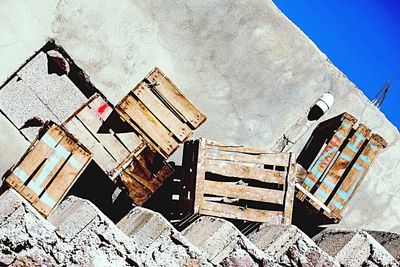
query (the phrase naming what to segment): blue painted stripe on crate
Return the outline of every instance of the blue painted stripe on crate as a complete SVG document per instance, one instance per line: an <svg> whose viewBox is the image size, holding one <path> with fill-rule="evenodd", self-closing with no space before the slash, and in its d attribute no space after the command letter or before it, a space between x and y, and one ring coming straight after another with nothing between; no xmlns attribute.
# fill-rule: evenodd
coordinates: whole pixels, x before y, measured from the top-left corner
<svg viewBox="0 0 400 267"><path fill-rule="evenodd" d="M327 194L320 188L319 187L315 194L318 195L324 199L327 199L328 198L328 194Z"/></svg>
<svg viewBox="0 0 400 267"><path fill-rule="evenodd" d="M350 144L350 143L346 146L348 147L354 152L358 152L357 145L365 139L365 137L357 132L355 133L356 139L354 143L355 144Z"/></svg>
<svg viewBox="0 0 400 267"><path fill-rule="evenodd" d="M319 178L323 175L321 174L323 173L319 172L318 168L321 162L328 156L333 153L337 151L338 149L337 147L333 147L323 155L320 157L311 170L312 173L318 178Z"/></svg>
<svg viewBox="0 0 400 267"><path fill-rule="evenodd" d="M305 184L311 188L314 186L313 180L312 182L309 178L306 177L304 181Z"/></svg>
<svg viewBox="0 0 400 267"><path fill-rule="evenodd" d="M346 129L349 129L350 127L350 125L343 121L342 124Z"/></svg>
<svg viewBox="0 0 400 267"><path fill-rule="evenodd" d="M45 143L51 147L55 147L57 144L57 143L50 135L46 133L40 140L44 141Z"/></svg>
<svg viewBox="0 0 400 267"><path fill-rule="evenodd" d="M72 153L68 151L63 147L64 146L58 145L53 153L47 160L44 167L38 176L36 180L29 183L28 186L30 188L37 194L41 193L43 189L40 188L40 186L44 181L46 178L53 170L56 166L60 160L62 158L66 158Z"/></svg>
<svg viewBox="0 0 400 267"><path fill-rule="evenodd" d="M84 165L73 156L72 155L68 162L72 165L75 169L80 170L82 169Z"/></svg>
<svg viewBox="0 0 400 267"><path fill-rule="evenodd" d="M335 133L340 139L344 140L345 138L345 136L341 133L338 131Z"/></svg>
<svg viewBox="0 0 400 267"><path fill-rule="evenodd" d="M378 149L378 147L371 143L369 143L369 146L375 151L379 150Z"/></svg>
<svg viewBox="0 0 400 267"><path fill-rule="evenodd" d="M337 192L337 195L345 201L347 201L349 197L350 197L362 176L364 172L364 168L358 165L362 169L356 168L361 171L359 172L356 180L353 184L349 191L347 192L344 191L339 189Z"/></svg>
<svg viewBox="0 0 400 267"><path fill-rule="evenodd" d="M329 188L334 189L335 188L335 184L330 180L326 178L323 180L323 183L327 185Z"/></svg>
<svg viewBox="0 0 400 267"><path fill-rule="evenodd" d="M371 164L371 161L368 157L368 156L362 154L358 157L360 157L360 159L369 164Z"/></svg>
<svg viewBox="0 0 400 267"><path fill-rule="evenodd" d="M339 202L336 200L332 199L330 203L336 207L336 208L341 210L342 208L343 210L343 205Z"/></svg>
<svg viewBox="0 0 400 267"><path fill-rule="evenodd" d="M41 196L40 200L45 203L45 204L51 208L54 208L56 204L56 200L55 202L46 192Z"/></svg>
<svg viewBox="0 0 400 267"><path fill-rule="evenodd" d="M13 174L17 177L22 181L24 182L27 181L28 177L29 178L27 174L21 169L17 167L17 169L16 167L13 171Z"/></svg>
<svg viewBox="0 0 400 267"><path fill-rule="evenodd" d="M353 159L348 155L343 153L342 152L340 156L345 160L350 161Z"/></svg>

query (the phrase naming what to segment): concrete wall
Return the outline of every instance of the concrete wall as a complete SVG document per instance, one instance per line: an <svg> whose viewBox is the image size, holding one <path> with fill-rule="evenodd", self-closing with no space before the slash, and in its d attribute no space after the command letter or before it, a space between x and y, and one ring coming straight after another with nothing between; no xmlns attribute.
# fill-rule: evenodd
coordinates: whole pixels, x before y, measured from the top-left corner
<svg viewBox="0 0 400 267"><path fill-rule="evenodd" d="M294 152L301 149L316 123L304 125L303 120L310 107L323 92L330 91L336 96L336 104L322 119L347 111L385 138L390 145L381 155L345 213L341 226L349 228L365 228L400 232L400 210L396 205L400 200L400 183L395 171L400 171L399 158L400 147L398 130L369 101L327 58L317 47L268 0L216 1L163 1L159 0L81 1L19 1L5 0L0 10L0 31L2 35L0 46L0 60L8 63L0 66L0 81L4 81L35 50L39 49L48 37L54 38L89 75L93 83L115 104L122 97L157 64L209 118L207 122L196 132L194 137L202 136L216 140L269 148L298 121L299 132L304 133L293 148Z"/></svg>

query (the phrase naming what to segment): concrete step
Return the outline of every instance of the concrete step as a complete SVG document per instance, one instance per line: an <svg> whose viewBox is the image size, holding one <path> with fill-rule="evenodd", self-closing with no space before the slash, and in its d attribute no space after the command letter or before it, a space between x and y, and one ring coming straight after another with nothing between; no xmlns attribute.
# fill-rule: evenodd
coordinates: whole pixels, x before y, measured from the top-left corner
<svg viewBox="0 0 400 267"><path fill-rule="evenodd" d="M367 231L370 235L388 251L399 263L400 261L400 234L388 232L376 231Z"/></svg>
<svg viewBox="0 0 400 267"><path fill-rule="evenodd" d="M117 225L125 234L129 236L149 255L156 259L157 266L168 263L168 266L173 266L177 263L172 261L165 255L172 255L181 261L178 264L191 266L200 264L201 266L212 265L207 259L207 258L198 248L194 246L179 232L160 214L151 210L140 207L136 207L130 211Z"/></svg>
<svg viewBox="0 0 400 267"><path fill-rule="evenodd" d="M249 240L255 244L259 248L265 252L273 255L276 261L283 265L292 266L340 266L339 262L329 255L315 244L309 237L295 226L293 225L280 225L262 224L259 228L248 235Z"/></svg>
<svg viewBox="0 0 400 267"><path fill-rule="evenodd" d="M342 264L345 266L399 266L399 264L393 256L369 234L363 231L339 230L335 229L328 229L315 236L313 239L319 246L329 254L337 259Z"/></svg>
<svg viewBox="0 0 400 267"><path fill-rule="evenodd" d="M190 242L201 249L214 264L221 264L225 266L257 266L261 265L268 266L274 266L275 264L270 256L262 251L253 244L231 223L225 220L218 218L203 216L198 219L187 227L182 233Z"/></svg>

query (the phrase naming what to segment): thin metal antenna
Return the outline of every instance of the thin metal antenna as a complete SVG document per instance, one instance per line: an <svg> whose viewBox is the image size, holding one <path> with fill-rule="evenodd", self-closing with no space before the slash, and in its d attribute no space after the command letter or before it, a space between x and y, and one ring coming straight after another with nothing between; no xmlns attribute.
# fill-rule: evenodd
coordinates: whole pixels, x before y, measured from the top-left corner
<svg viewBox="0 0 400 267"><path fill-rule="evenodd" d="M387 80L383 87L380 90L374 98L372 102L378 109L380 109L387 94L390 88L391 84L390 85L391 79Z"/></svg>

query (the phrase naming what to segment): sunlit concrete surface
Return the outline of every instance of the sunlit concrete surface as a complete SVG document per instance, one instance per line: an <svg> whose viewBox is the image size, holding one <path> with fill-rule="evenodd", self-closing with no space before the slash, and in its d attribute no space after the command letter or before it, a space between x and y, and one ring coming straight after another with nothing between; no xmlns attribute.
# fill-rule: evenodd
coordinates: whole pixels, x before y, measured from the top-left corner
<svg viewBox="0 0 400 267"><path fill-rule="evenodd" d="M362 228L400 232L400 209L397 204L400 200L399 157L400 153L399 132L370 102L327 58L315 45L268 0L230 1L161 1L156 0L130 1L126 0L114 1L99 0L87 1L22 1L3 0L0 9L0 83L4 82L25 60L43 45L48 38L54 38L90 77L92 82L115 104L155 66L159 66L208 117L207 122L195 132L194 138L201 136L214 140L261 147L274 147L275 142L285 133L290 137L296 131L298 140L291 150L299 152L318 122L305 124L308 110L324 92L329 91L334 95L336 100L333 106L320 121L334 116L345 111L353 115L387 140L389 145L380 156L345 212L341 226L348 228ZM25 143L21 138L9 134L13 125L2 125L1 140L3 150L11 151L16 143ZM3 152L0 164L10 160Z"/></svg>

